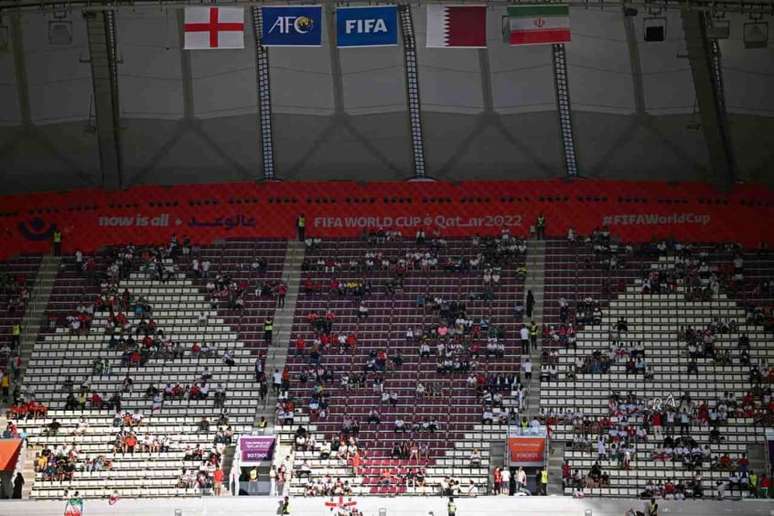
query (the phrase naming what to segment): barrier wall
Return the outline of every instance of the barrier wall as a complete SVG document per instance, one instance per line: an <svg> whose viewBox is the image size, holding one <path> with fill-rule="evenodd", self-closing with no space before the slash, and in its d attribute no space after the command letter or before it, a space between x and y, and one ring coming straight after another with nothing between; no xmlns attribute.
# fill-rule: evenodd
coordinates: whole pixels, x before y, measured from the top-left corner
<svg viewBox="0 0 774 516"><path fill-rule="evenodd" d="M725 195L702 183L629 182L576 180L510 182L408 182L404 183L300 182L236 183L166 187L140 187L118 192L88 190L0 197L0 259L14 254L48 252L54 227L62 229L64 251L79 249L89 252L106 245L125 243L146 244L166 242L174 234L202 245L233 237L292 238L295 234L295 218L305 213L308 235L327 237L354 237L369 229L392 229L411 235L420 229L450 237L477 234L495 234L507 227L515 235L526 235L538 214L546 215L548 235L563 237L571 226L582 235L604 225L627 242L673 237L685 241L736 241L751 247L763 242L773 245L774 193L760 185L741 185Z"/></svg>

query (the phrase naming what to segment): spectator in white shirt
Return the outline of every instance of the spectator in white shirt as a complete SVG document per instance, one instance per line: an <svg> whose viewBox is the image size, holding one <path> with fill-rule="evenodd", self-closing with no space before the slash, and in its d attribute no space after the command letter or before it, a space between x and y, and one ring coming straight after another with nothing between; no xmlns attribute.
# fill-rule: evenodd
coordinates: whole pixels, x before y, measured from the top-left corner
<svg viewBox="0 0 774 516"><path fill-rule="evenodd" d="M529 357L527 357L522 365L522 367L524 370L525 375L525 379L530 380L532 377L532 365L531 361Z"/></svg>

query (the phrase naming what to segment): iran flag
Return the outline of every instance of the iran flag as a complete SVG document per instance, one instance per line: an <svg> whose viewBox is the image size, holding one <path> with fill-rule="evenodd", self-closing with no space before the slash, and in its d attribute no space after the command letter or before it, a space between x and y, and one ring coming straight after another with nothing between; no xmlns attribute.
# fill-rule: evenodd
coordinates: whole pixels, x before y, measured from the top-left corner
<svg viewBox="0 0 774 516"><path fill-rule="evenodd" d="M184 34L184 49L244 49L244 8L224 7L185 7L185 13Z"/></svg>
<svg viewBox="0 0 774 516"><path fill-rule="evenodd" d="M544 5L528 4L508 6L509 27L510 31L509 38L510 45L557 44L569 42L571 38L568 4L548 4Z"/></svg>
<svg viewBox="0 0 774 516"><path fill-rule="evenodd" d="M472 5L450 5L428 4L427 9L427 48L486 48L486 6Z"/></svg>

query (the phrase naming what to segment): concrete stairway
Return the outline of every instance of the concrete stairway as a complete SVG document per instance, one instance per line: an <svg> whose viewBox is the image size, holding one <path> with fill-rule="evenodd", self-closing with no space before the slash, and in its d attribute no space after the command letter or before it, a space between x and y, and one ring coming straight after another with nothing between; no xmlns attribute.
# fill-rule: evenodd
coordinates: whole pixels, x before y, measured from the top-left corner
<svg viewBox="0 0 774 516"><path fill-rule="evenodd" d="M25 483L22 489L22 499L29 499L32 490L32 486L35 478L34 465L35 454L33 450L26 445L22 445L15 467L15 469L11 477L12 481L16 478L16 474L20 471L25 481ZM5 429L8 423L8 420L4 413L0 415L0 429ZM7 494L10 496L10 492Z"/></svg>
<svg viewBox="0 0 774 516"><path fill-rule="evenodd" d="M29 499L31 495L35 479L34 460L35 462L35 451L28 446L23 446L17 463L17 472L20 470L25 481L22 490L22 499Z"/></svg>
<svg viewBox="0 0 774 516"><path fill-rule="evenodd" d="M20 377L23 385L24 374L29 363L41 327L46 320L45 313L54 284L60 268L61 257L55 256L44 256L37 273L35 283L30 294L30 300L27 305L22 323L22 331L20 341L20 353L21 359ZM25 488L29 485L31 490L31 483L28 479L28 484L25 484Z"/></svg>
<svg viewBox="0 0 774 516"><path fill-rule="evenodd" d="M768 455L767 451L768 449L766 444L747 444L747 454L749 462L749 471L755 471L759 476L762 474L769 471L767 461Z"/></svg>
<svg viewBox="0 0 774 516"><path fill-rule="evenodd" d="M230 479L231 471L234 464L234 459L236 447L235 445L229 445L224 449L223 453L222 464L222 468L224 475L224 479ZM226 486L230 486L230 482L224 482Z"/></svg>
<svg viewBox="0 0 774 516"><path fill-rule="evenodd" d="M283 267L282 278L287 284L288 288L285 300L285 306L275 311L272 342L267 353L265 368L267 378L271 381L271 375L275 369L282 371L286 364L288 348L292 330L295 310L300 288L301 278L301 270L305 252L305 247L303 242L293 240L288 241L286 255ZM274 419L274 410L276 403L276 397L270 389L264 404L257 407L255 420L256 426L261 416L265 417L269 424L265 433L273 433Z"/></svg>
<svg viewBox="0 0 774 516"><path fill-rule="evenodd" d="M527 275L525 279L525 297L523 302L526 309L526 300L527 292L531 291L535 300L532 316L529 320L534 321L542 330L544 301L546 241L540 240L532 240L527 243ZM540 385L541 351L538 346L532 346L530 356L533 366L533 373L531 381L526 385L527 391L525 398L526 402L526 408L525 415L529 418L538 414L540 406L541 383ZM547 489L547 495L562 495L561 472L563 452L563 445L554 445L549 442L548 461L549 483ZM525 313L525 321L528 320Z"/></svg>
<svg viewBox="0 0 774 516"><path fill-rule="evenodd" d="M563 462L564 452L564 443L552 442L550 445L548 460L549 482L547 488L547 495L563 495L561 471Z"/></svg>
<svg viewBox="0 0 774 516"><path fill-rule="evenodd" d="M42 325L46 322L46 311L51 293L60 267L61 257L53 256L44 256L41 261L25 312L21 322L22 328L19 352L21 359L21 366L19 372L19 382L23 387L26 369L29 362ZM35 452L27 446L23 446L18 459L16 471L21 472L25 482L22 491L22 498L29 499L35 479L34 466ZM3 416L0 420L0 428L5 428L7 422ZM24 386L21 390L24 394Z"/></svg>
<svg viewBox="0 0 774 516"><path fill-rule="evenodd" d="M539 240L532 240L527 242L527 253L526 260L527 274L525 281L523 302L525 307L527 292L531 291L535 300L532 317L528 319L525 312L525 322L534 321L538 326L542 325L545 272L545 241ZM531 348L530 358L533 372L531 381L526 386L527 391L525 396L526 406L525 415L529 418L538 413L540 397L540 388L539 373L541 364L540 351L536 345Z"/></svg>

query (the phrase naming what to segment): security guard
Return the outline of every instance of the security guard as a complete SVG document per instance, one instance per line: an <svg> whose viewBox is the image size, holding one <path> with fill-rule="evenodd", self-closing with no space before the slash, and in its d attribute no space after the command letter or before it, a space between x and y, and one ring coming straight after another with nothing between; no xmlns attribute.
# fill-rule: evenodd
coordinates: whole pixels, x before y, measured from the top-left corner
<svg viewBox="0 0 774 516"><path fill-rule="evenodd" d="M536 235L538 240L544 239L545 235L545 223L546 223L544 215L540 214L537 219L536 226Z"/></svg>
<svg viewBox="0 0 774 516"><path fill-rule="evenodd" d="M305 217L303 213L297 218L296 224L298 236L298 240L302 242L305 240Z"/></svg>
<svg viewBox="0 0 774 516"><path fill-rule="evenodd" d="M450 497L448 503L447 508L448 506L448 516L455 516L456 514L456 506L452 497Z"/></svg>
<svg viewBox="0 0 774 516"><path fill-rule="evenodd" d="M258 494L257 490L258 470L256 466L249 470L249 474L248 493L252 495Z"/></svg>
<svg viewBox="0 0 774 516"><path fill-rule="evenodd" d="M751 495L755 498L759 497L757 491L758 489L758 482L759 478L755 471L751 471L749 475L749 488Z"/></svg>
<svg viewBox="0 0 774 516"><path fill-rule="evenodd" d="M270 317L265 320L263 328L264 328L264 340L266 344L270 345L272 341L273 329L273 321L271 317Z"/></svg>
<svg viewBox="0 0 774 516"><path fill-rule="evenodd" d="M547 467L544 466L541 471L540 482L540 491L541 495L545 496L547 495L548 473Z"/></svg>
<svg viewBox="0 0 774 516"><path fill-rule="evenodd" d="M289 515L291 514L290 510L289 497L285 496L280 505L280 514L285 515Z"/></svg>
<svg viewBox="0 0 774 516"><path fill-rule="evenodd" d="M536 350L537 348L538 337L539 329L538 325L533 321L530 321L529 333L530 339L530 344L532 349Z"/></svg>
<svg viewBox="0 0 774 516"><path fill-rule="evenodd" d="M54 256L61 256L61 249L62 235L58 228L54 230L52 240L53 238Z"/></svg>
<svg viewBox="0 0 774 516"><path fill-rule="evenodd" d="M17 323L12 326L12 330L11 349L14 350L20 343L20 338L22 329L21 324Z"/></svg>

